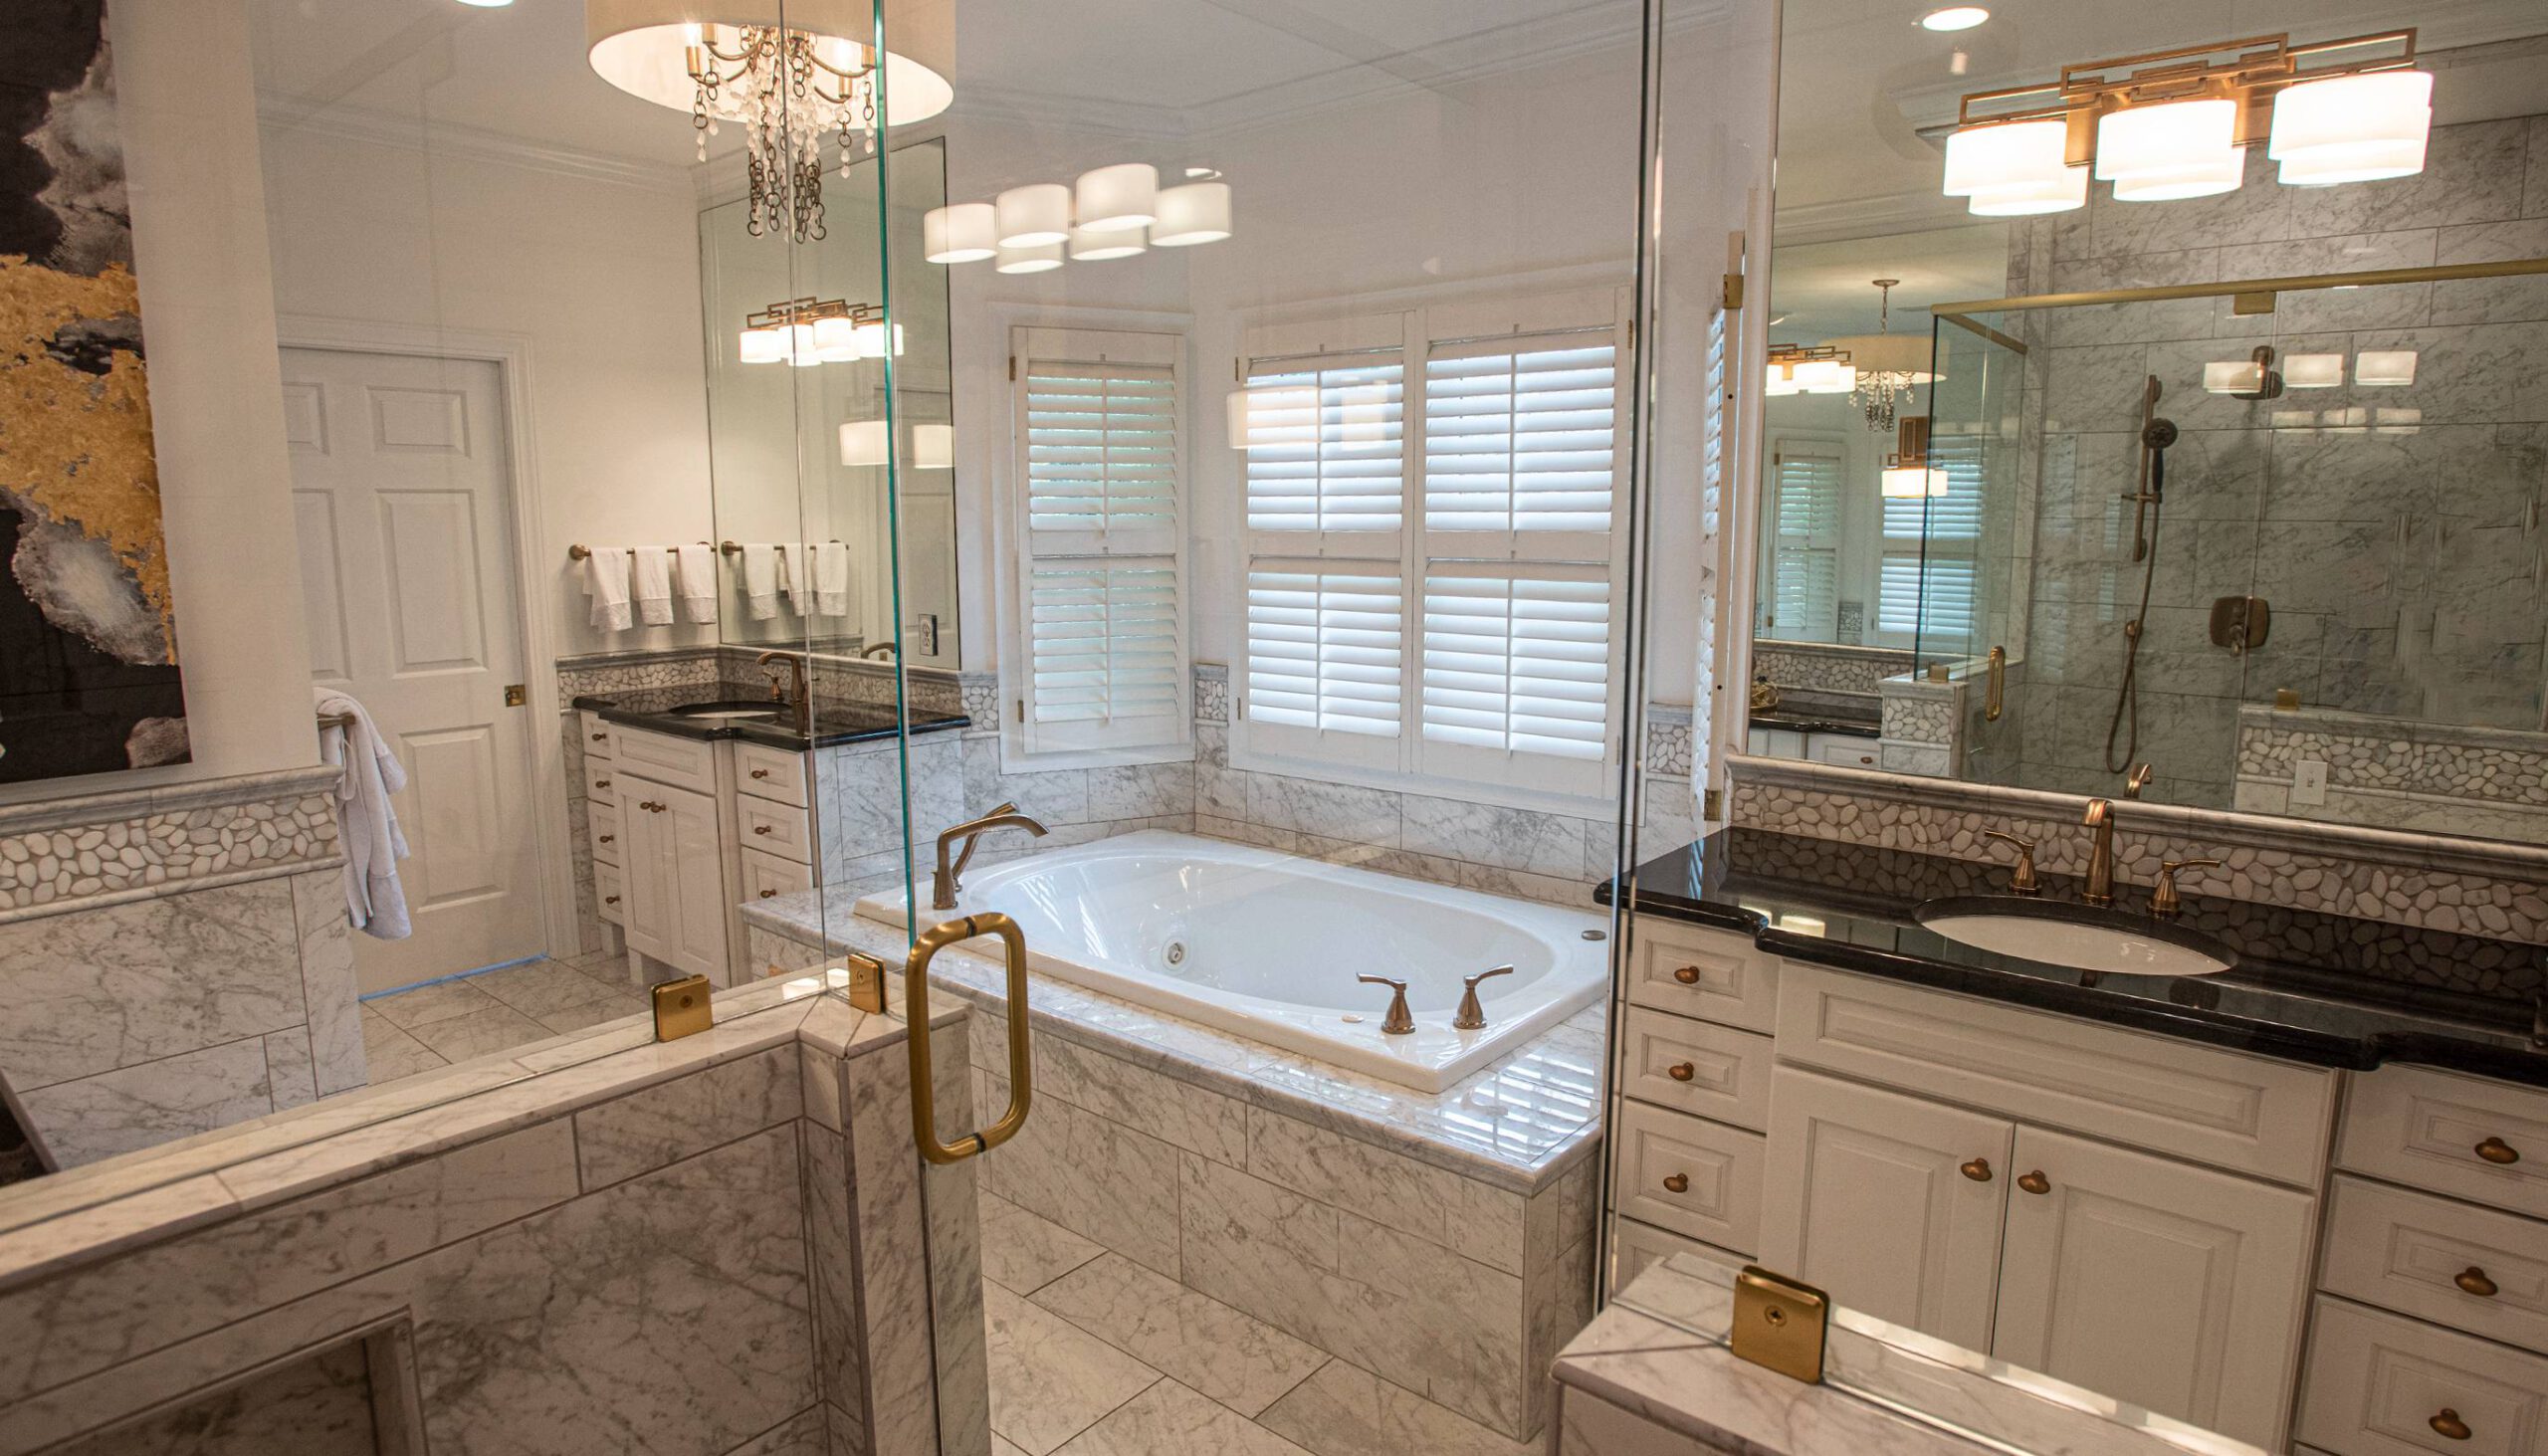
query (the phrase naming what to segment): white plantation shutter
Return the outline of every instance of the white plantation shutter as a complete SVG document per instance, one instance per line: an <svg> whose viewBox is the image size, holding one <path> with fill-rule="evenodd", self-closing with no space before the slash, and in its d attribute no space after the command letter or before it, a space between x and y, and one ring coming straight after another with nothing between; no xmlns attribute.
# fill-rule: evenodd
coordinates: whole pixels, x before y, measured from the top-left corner
<svg viewBox="0 0 2548 1456"><path fill-rule="evenodd" d="M1367 762L1394 763L1401 729L1404 668L1404 590L1393 564L1259 560L1248 570L1243 718L1276 751L1307 752Z"/></svg>
<svg viewBox="0 0 2548 1456"><path fill-rule="evenodd" d="M1883 551L1880 559L1876 627L1882 640L1908 646L1917 639L1936 645L1942 653L1962 653L1975 626L1979 548L1982 531L1984 465L1978 436L1938 435L1931 438L1930 464L1947 475L1947 495L1934 497L1884 499L1883 504Z"/></svg>
<svg viewBox="0 0 2548 1456"><path fill-rule="evenodd" d="M1836 631L1838 566L1843 461L1838 446L1782 439L1775 448L1773 466L1770 624L1779 636L1793 640L1830 640Z"/></svg>
<svg viewBox="0 0 2548 1456"><path fill-rule="evenodd" d="M1029 751L1136 748L1183 741L1190 731L1185 706L1187 665L1181 564L1182 455L1179 445L1180 393L1174 336L1019 329L1015 370L1020 591L1024 664L1020 736Z"/></svg>
<svg viewBox="0 0 2548 1456"><path fill-rule="evenodd" d="M1239 408L1248 527L1254 532L1338 532L1354 537L1340 546L1354 554L1394 555L1404 514L1405 388L1400 350L1386 348L1340 355L1256 361L1249 367Z"/></svg>
<svg viewBox="0 0 2548 1456"><path fill-rule="evenodd" d="M1615 343L1610 328L1433 345L1428 353L1424 384L1424 506L1426 531L1433 534L1482 532L1508 537L1510 553L1544 559L1606 558L1614 490ZM1473 546L1445 546L1475 554Z"/></svg>
<svg viewBox="0 0 2548 1456"><path fill-rule="evenodd" d="M1544 755L1590 766L1594 785L1609 742L1611 583L1605 567L1499 567L1447 562L1427 570L1423 611L1420 728L1435 765L1477 776L1554 786L1553 777L1580 778L1549 763L1516 762L1516 755Z"/></svg>

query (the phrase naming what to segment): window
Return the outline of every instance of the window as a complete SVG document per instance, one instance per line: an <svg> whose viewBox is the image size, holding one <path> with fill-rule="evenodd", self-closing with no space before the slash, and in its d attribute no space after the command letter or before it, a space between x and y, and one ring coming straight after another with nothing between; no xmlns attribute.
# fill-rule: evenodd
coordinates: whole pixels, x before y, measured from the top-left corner
<svg viewBox="0 0 2548 1456"><path fill-rule="evenodd" d="M1247 386L1233 416L1247 455L1246 669L1239 708L1245 745L1270 755L1557 794L1595 793L1616 750L1610 703L1615 672L1615 396L1619 340L1615 322L1438 337L1474 320L1440 310L1355 325L1319 324L1356 344L1308 354L1262 352L1240 371ZM1577 316L1612 317L1618 301L1608 291L1566 301Z"/></svg>
<svg viewBox="0 0 2548 1456"><path fill-rule="evenodd" d="M1882 502L1883 550L1879 565L1876 626L1880 641L1907 646L1919 640L1945 644L1943 651L1956 652L1974 631L1982 524L1984 464L1979 437L1939 435L1930 442L1930 463L1947 477L1946 495L1914 498L1885 498Z"/></svg>
<svg viewBox="0 0 2548 1456"><path fill-rule="evenodd" d="M1023 689L1022 735L1026 749L1129 748L1180 742L1188 735L1181 527L1182 481L1176 336L1020 328L1014 355Z"/></svg>
<svg viewBox="0 0 2548 1456"><path fill-rule="evenodd" d="M1838 444L1782 437L1774 448L1771 500L1770 590L1764 595L1770 612L1764 627L1789 640L1830 641L1836 636L1843 458Z"/></svg>

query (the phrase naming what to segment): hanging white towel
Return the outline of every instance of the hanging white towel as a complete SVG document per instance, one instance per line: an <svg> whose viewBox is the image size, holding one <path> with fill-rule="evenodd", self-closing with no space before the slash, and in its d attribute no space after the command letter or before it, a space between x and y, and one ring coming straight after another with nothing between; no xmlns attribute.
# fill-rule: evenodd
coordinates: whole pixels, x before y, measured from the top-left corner
<svg viewBox="0 0 2548 1456"><path fill-rule="evenodd" d="M817 543L812 549L815 610L824 616L843 617L850 611L852 561L848 545L838 541Z"/></svg>
<svg viewBox="0 0 2548 1456"><path fill-rule="evenodd" d="M781 545L783 582L791 607L800 615L810 616L816 613L816 584L811 546L803 542L788 542Z"/></svg>
<svg viewBox="0 0 2548 1456"><path fill-rule="evenodd" d="M667 625L674 621L670 547L657 545L632 547L630 594L635 604L637 620L648 625Z"/></svg>
<svg viewBox="0 0 2548 1456"><path fill-rule="evenodd" d="M781 566L776 547L765 543L743 545L743 589L748 617L753 620L767 620L778 615L778 596Z"/></svg>
<svg viewBox="0 0 2548 1456"><path fill-rule="evenodd" d="M590 623L596 628L615 631L628 629L634 623L630 595L630 552L624 547L592 546L585 561L584 590L591 600Z"/></svg>
<svg viewBox="0 0 2548 1456"><path fill-rule="evenodd" d="M315 708L321 717L349 716L353 722L341 730L329 729L320 733L322 762L342 766L336 789L341 849L345 857L344 884L352 926L377 938L400 939L411 935L411 923L396 863L410 852L389 797L405 785L406 775L360 703L341 692L322 687L315 691Z"/></svg>
<svg viewBox="0 0 2548 1456"><path fill-rule="evenodd" d="M716 568L716 547L703 542L675 547L675 593L680 603L685 620L696 625L717 621L718 578Z"/></svg>

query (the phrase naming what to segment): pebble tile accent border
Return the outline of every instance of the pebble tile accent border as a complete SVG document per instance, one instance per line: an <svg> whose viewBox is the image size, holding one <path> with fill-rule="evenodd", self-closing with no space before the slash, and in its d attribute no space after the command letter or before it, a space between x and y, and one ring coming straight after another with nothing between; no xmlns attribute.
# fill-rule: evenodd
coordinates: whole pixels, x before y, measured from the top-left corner
<svg viewBox="0 0 2548 1456"><path fill-rule="evenodd" d="M2516 805L2548 806L2548 733L2426 725L2331 712L2283 712L2249 706L2239 714L2238 772L2241 776L2289 781L2296 763L2311 758L2325 763L2332 786L2378 789Z"/></svg>
<svg viewBox="0 0 2548 1456"><path fill-rule="evenodd" d="M1766 677L1782 687L1876 694L1883 679L1909 673L1913 667L1913 655L1910 651L1755 641L1751 666L1755 678Z"/></svg>
<svg viewBox="0 0 2548 1456"><path fill-rule="evenodd" d="M1691 707L1656 702L1647 705L1644 767L1647 775L1683 778L1691 776L1693 761L1693 720Z"/></svg>
<svg viewBox="0 0 2548 1456"><path fill-rule="evenodd" d="M338 828L330 789L338 770L323 766L35 803L0 812L0 923L60 914L217 884L230 884L339 863Z"/></svg>

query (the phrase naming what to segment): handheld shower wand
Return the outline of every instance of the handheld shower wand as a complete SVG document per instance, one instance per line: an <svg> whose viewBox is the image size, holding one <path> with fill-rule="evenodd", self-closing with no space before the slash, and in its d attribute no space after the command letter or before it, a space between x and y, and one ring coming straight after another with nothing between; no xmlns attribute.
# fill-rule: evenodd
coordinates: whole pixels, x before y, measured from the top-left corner
<svg viewBox="0 0 2548 1456"><path fill-rule="evenodd" d="M2135 490L2121 497L2135 504L2133 560L2145 564L2140 599L2135 614L2124 624L2125 652L2115 707L2103 752L2106 771L2120 773L2132 767L2138 748L2137 655L2146 624L2155 575L2158 530L2165 490L2166 452L2178 442L2179 430L2173 422L2154 413L2163 390L2159 378L2147 375L2143 395L2139 481ZM2118 738L2123 739L2120 757L2116 753Z"/></svg>

